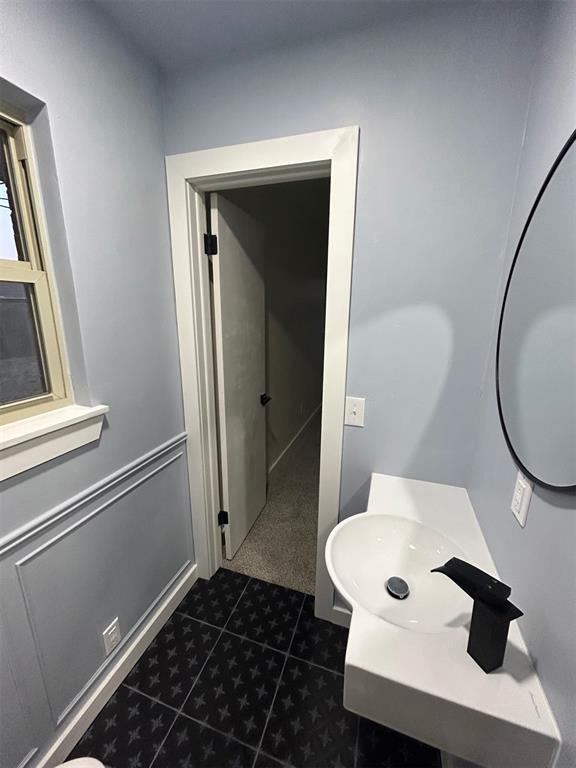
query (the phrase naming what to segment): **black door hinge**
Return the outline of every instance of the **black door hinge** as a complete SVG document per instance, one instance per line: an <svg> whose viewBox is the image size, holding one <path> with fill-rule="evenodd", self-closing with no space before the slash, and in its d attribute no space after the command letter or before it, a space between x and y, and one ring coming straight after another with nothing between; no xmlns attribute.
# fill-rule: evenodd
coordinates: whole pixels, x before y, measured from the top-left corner
<svg viewBox="0 0 576 768"><path fill-rule="evenodd" d="M221 510L218 514L218 525L220 526L227 525L229 522L229 516L227 511L226 511Z"/></svg>
<svg viewBox="0 0 576 768"><path fill-rule="evenodd" d="M218 246L217 241L217 236L213 234L204 234L204 251L207 256L216 255Z"/></svg>

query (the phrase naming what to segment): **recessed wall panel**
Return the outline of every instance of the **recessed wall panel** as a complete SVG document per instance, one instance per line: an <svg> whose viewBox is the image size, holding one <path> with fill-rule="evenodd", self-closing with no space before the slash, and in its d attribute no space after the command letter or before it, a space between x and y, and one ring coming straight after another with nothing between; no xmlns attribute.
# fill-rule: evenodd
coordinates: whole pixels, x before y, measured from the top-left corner
<svg viewBox="0 0 576 768"><path fill-rule="evenodd" d="M53 716L57 720L105 660L102 631L118 616L123 638L152 605L183 565L193 558L184 456L175 455L144 473L69 525L19 561L17 567Z"/></svg>

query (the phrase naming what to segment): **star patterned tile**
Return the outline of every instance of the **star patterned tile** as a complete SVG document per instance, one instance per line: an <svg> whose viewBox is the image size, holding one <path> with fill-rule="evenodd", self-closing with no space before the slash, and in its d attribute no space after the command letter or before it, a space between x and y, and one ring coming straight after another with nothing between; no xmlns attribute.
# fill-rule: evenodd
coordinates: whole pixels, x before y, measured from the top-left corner
<svg viewBox="0 0 576 768"><path fill-rule="evenodd" d="M282 651L288 650L300 611L304 595L299 592L255 579L251 579L240 601L232 614L227 628L233 632Z"/></svg>
<svg viewBox="0 0 576 768"><path fill-rule="evenodd" d="M281 671L284 657L281 653L244 639L224 632L218 642L183 709L184 713L221 731L232 735L242 742L257 747L259 743Z"/></svg>
<svg viewBox="0 0 576 768"><path fill-rule="evenodd" d="M68 758L91 757L99 760L109 768L148 768L176 716L176 712L122 685L113 695Z"/></svg>
<svg viewBox="0 0 576 768"><path fill-rule="evenodd" d="M357 768L441 768L441 757L438 750L385 727L360 717L360 722L358 738L358 753Z"/></svg>
<svg viewBox="0 0 576 768"><path fill-rule="evenodd" d="M126 678L126 684L168 705L179 708L190 690L218 636L219 630L175 612Z"/></svg>
<svg viewBox="0 0 576 768"><path fill-rule="evenodd" d="M319 619L314 616L314 597L306 596L290 652L291 655L338 672L344 673L344 664L348 632L346 628L337 626L327 621Z"/></svg>
<svg viewBox="0 0 576 768"><path fill-rule="evenodd" d="M153 768L252 768L256 752L234 740L231 736L221 734L200 723L195 722L184 716L179 716L153 764Z"/></svg>
<svg viewBox="0 0 576 768"><path fill-rule="evenodd" d="M346 711L343 707L343 664L346 642L346 630L314 617L312 597L222 569L208 582L198 581L82 738L70 757L93 756L109 768L441 768L439 751Z"/></svg>
<svg viewBox="0 0 576 768"><path fill-rule="evenodd" d="M215 575L209 580L199 579L188 593L176 610L189 616L219 627L224 627L232 611L249 580L248 576L223 569L219 569Z"/></svg>
<svg viewBox="0 0 576 768"><path fill-rule="evenodd" d="M333 672L321 669L299 660L288 657L262 743L262 750L275 758L298 768L354 768L357 717L342 707L343 677Z"/></svg>

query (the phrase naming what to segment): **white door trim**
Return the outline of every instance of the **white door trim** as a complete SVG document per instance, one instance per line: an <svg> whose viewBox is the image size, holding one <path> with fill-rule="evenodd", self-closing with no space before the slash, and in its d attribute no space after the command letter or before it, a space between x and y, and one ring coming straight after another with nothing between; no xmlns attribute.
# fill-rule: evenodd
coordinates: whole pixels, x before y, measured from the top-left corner
<svg viewBox="0 0 576 768"><path fill-rule="evenodd" d="M357 126L166 156L169 209L185 422L188 435L188 463L194 543L199 575L208 579L221 564L220 537L216 519L219 508L218 465L213 355L208 266L203 250L203 238L205 215L203 192L331 176L330 197L326 312L316 583L316 615L340 624L348 623L348 613L334 605L334 591L324 562L324 550L327 537L338 520L339 512L349 322L359 131Z"/></svg>

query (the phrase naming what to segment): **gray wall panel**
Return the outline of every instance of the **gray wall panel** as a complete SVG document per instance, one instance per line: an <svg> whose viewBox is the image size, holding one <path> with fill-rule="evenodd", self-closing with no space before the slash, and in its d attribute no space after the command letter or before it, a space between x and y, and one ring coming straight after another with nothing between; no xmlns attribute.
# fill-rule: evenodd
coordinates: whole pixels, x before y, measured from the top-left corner
<svg viewBox="0 0 576 768"><path fill-rule="evenodd" d="M187 491L181 470L183 454L176 454L153 468L62 530L39 547L19 560L17 567L30 618L53 715L58 721L68 705L105 660L102 632L117 615L124 635L132 628L150 605L150 596L157 596L191 556L191 530L185 502ZM59 610L53 609L55 599Z"/></svg>
<svg viewBox="0 0 576 768"><path fill-rule="evenodd" d="M526 614L520 621L522 630L559 723L565 743L558 762L558 768L573 768L576 764L576 556L576 495L535 488L525 528L520 528L509 509L516 477L517 469L506 445L498 418L494 380L496 330L494 326L483 395L477 423L478 437L477 450L468 485L474 507L503 579L513 587L516 602ZM542 183L558 153L576 125L576 3L549 3L534 73L531 103L526 123L523 149L510 225L509 240L496 303L498 311L505 281L523 226Z"/></svg>
<svg viewBox="0 0 576 768"><path fill-rule="evenodd" d="M47 214L76 394L81 403L106 403L110 409L100 441L3 482L1 492L0 537L12 537L21 526L36 526L41 517L184 431L166 201L161 110L161 82L156 70L92 3L5 2L2 6L2 77L14 84L35 117L36 148L40 155L40 183L47 200ZM16 755L24 754L31 733L37 746L43 746L55 732L45 686L56 718L104 660L98 637L110 616L120 615L124 634L158 598L183 562L194 557L189 531L189 504L186 463L181 458L146 483L50 547L21 570L36 631L36 650L13 564L93 510L88 505L9 552L1 559L3 616L12 638L10 658L21 697L31 719L23 731L13 730L14 747L2 768L15 768ZM3 99L18 94L1 83ZM100 498L98 504L127 485L123 483ZM43 679L35 650L44 660Z"/></svg>
<svg viewBox="0 0 576 768"><path fill-rule="evenodd" d="M474 429L494 307L494 292L499 279L529 90L535 38L543 7L532 3L426 3L388 3L382 22L370 29L264 53L230 63L171 74L167 79L165 104L167 153L175 153L356 124L361 127L347 384L348 394L367 397L366 427L345 429L342 499L343 515L363 510L370 473L375 471L464 485L474 446Z"/></svg>
<svg viewBox="0 0 576 768"><path fill-rule="evenodd" d="M8 643L0 617L0 658L2 662L0 669L0 766L7 766L25 765L32 757L36 751L38 735L32 726L31 717L22 699L22 694L9 661Z"/></svg>
<svg viewBox="0 0 576 768"><path fill-rule="evenodd" d="M47 212L65 317L77 309L78 323L67 322L76 387L84 403L88 386L90 401L110 405L99 446L89 446L3 483L0 537L37 516L40 500L43 510L61 502L184 430L168 226L161 113L161 81L154 68L91 3L6 2L2 8L2 76L47 105L37 119L38 151L42 150L41 185L50 197ZM46 133L46 120L50 128L53 157Z"/></svg>

